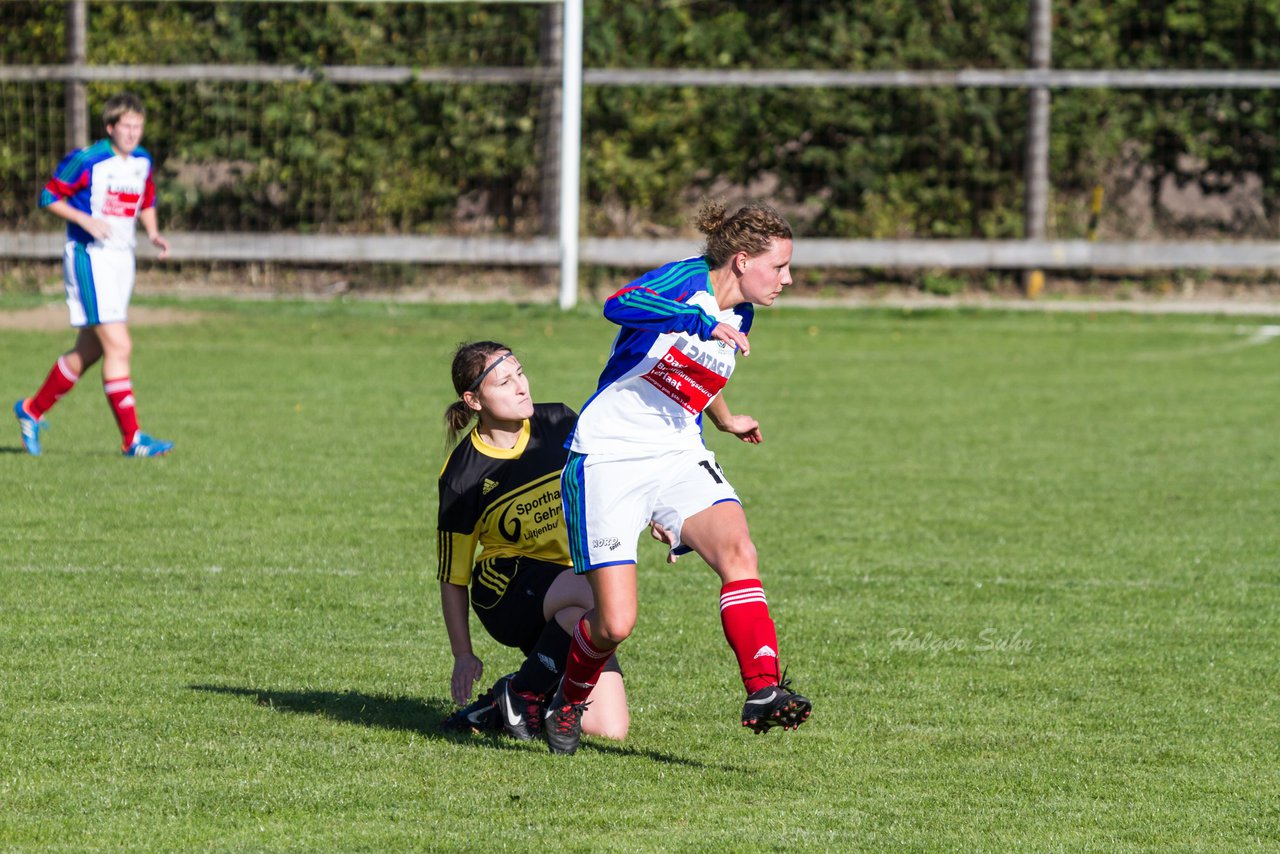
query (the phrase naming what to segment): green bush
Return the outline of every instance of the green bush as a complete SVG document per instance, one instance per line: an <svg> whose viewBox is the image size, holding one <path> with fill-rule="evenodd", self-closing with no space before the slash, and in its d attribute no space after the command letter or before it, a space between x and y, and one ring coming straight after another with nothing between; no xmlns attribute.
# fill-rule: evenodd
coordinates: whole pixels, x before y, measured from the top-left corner
<svg viewBox="0 0 1280 854"><path fill-rule="evenodd" d="M1001 89L798 89L587 87L584 96L584 225L592 235L666 233L685 227L689 209L702 194L767 195L779 202L807 235L882 238L1022 237L1026 92ZM152 110L147 145L157 154L166 220L180 228L392 233L531 233L539 231L545 114L537 85L345 85L323 81L287 84L173 83L138 85ZM1148 218L1159 233L1275 237L1280 227L1280 99L1274 91L1069 90L1053 93L1051 235L1083 237L1091 189L1102 183L1113 194L1144 183ZM1016 68L1026 64L1026 4L848 4L748 2L637 3L595 0L586 6L586 67L842 69L846 70ZM549 11L534 4L90 3L91 63L266 63L314 68L332 64L425 66L538 66L540 21ZM1082 0L1055 4L1054 64L1066 68L1274 68L1280 65L1280 0L1234 3ZM10 122L0 142L0 217L21 227L35 221L35 192L62 152L61 83L3 83L0 98ZM0 5L0 61L13 65L61 62L65 10L60 4L17 2ZM1230 215L1209 220L1163 208L1158 191L1171 183L1235 205ZM118 84L96 83L89 87L92 112ZM1126 214L1107 207L1105 221L1123 232ZM1247 205L1237 198L1242 187L1252 187Z"/></svg>

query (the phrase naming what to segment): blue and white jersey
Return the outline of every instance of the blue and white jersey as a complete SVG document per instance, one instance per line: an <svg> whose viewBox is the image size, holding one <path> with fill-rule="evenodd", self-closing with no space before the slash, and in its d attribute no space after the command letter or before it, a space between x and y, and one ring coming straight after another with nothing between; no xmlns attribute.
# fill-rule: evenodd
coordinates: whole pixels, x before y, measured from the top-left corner
<svg viewBox="0 0 1280 854"><path fill-rule="evenodd" d="M73 208L110 223L113 231L109 238L99 241L77 224L67 222L67 240L85 245L94 244L113 249L133 249L135 245L135 222L139 212L155 205L155 192L152 176L153 160L145 149L138 147L129 155L117 155L109 140L104 139L88 147L68 154L59 164L52 179L44 186L40 200L41 208L63 199Z"/></svg>
<svg viewBox="0 0 1280 854"><path fill-rule="evenodd" d="M583 408L568 446L574 453L635 455L655 451L702 447L701 413L722 390L734 370L736 347L710 339L716 323L726 323L747 334L754 314L749 302L720 311L713 293L706 258L694 257L666 265L644 275L610 297L604 305L604 316L621 326L596 391Z"/></svg>

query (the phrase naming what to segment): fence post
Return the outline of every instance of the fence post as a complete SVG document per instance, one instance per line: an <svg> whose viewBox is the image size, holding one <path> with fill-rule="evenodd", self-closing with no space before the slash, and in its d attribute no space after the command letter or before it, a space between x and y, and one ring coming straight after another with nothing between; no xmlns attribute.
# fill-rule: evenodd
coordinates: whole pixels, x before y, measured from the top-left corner
<svg viewBox="0 0 1280 854"><path fill-rule="evenodd" d="M561 83L548 81L541 86L539 121L541 132L541 146L540 159L541 183L539 217L541 234L548 235L555 234L559 221L560 166L561 148L561 110L562 96ZM563 6L552 3L542 7L540 13L540 41L539 48L540 64L545 68L563 68Z"/></svg>
<svg viewBox="0 0 1280 854"><path fill-rule="evenodd" d="M1048 86L1035 86L1030 88L1024 177L1025 183L1024 239L1042 242L1046 237L1049 173L1050 93ZM1051 0L1031 0L1029 7L1028 33L1029 47L1029 67L1034 70L1049 70L1051 55ZM1025 295L1033 298L1039 295L1044 286L1044 272L1039 269L1027 269L1022 276Z"/></svg>
<svg viewBox="0 0 1280 854"><path fill-rule="evenodd" d="M89 143L87 96L87 84L81 79L72 79L67 81L65 89L65 111L66 149L71 150L86 147ZM87 0L72 0L68 3L66 22L67 63L74 67L83 65L87 59Z"/></svg>
<svg viewBox="0 0 1280 854"><path fill-rule="evenodd" d="M578 294L579 232L583 36L583 0L564 0L563 79L563 93L561 111L560 213L559 221L560 275L559 305L562 310L572 308L576 303Z"/></svg>

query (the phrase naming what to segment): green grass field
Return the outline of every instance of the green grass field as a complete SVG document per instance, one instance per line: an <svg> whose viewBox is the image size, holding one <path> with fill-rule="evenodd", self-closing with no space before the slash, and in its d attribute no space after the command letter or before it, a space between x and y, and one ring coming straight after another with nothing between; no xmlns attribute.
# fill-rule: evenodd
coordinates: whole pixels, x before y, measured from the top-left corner
<svg viewBox="0 0 1280 854"><path fill-rule="evenodd" d="M1279 650L1280 340L1259 335L1261 319L763 310L727 399L762 422L766 442L757 448L708 437L746 506L789 673L816 708L800 731L753 737L738 726L742 689L719 625L715 578L696 557L665 567L654 543L642 546L640 622L623 655L634 715L627 743L587 741L575 757L552 757L542 745L438 734L451 667L434 578L435 479L446 450L439 418L449 400L448 357L458 340L493 336L519 349L539 400L585 401L613 334L594 309L358 303L182 303L204 316L197 324L135 327L134 377L144 429L179 443L167 460L122 460L95 370L51 415L42 459L26 457L7 407L36 386L69 333L0 331L0 543L0 848L8 850L643 850L1236 851L1280 848L1280 713L1275 690ZM491 676L512 670L518 658L472 628Z"/></svg>

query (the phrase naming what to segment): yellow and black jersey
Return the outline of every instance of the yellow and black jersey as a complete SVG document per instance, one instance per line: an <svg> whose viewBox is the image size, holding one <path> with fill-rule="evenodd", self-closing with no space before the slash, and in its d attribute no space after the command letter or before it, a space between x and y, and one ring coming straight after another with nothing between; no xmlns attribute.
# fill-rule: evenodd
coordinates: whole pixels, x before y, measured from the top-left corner
<svg viewBox="0 0 1280 854"><path fill-rule="evenodd" d="M557 404L537 404L514 448L502 449L486 444L474 430L456 446L444 466L439 477L438 580L466 586L478 560L525 556L565 566L571 565L560 497L560 477L567 455L564 445L578 418L571 408Z"/></svg>

